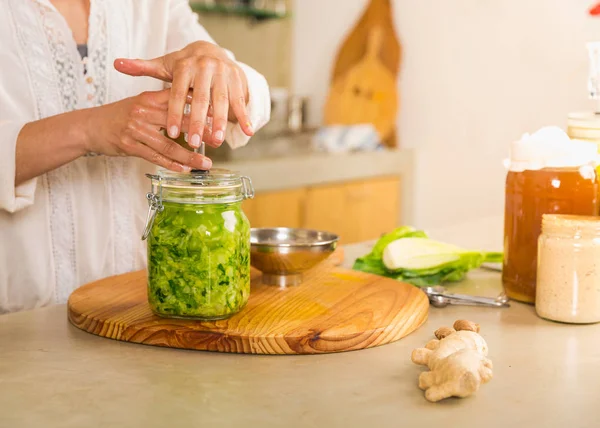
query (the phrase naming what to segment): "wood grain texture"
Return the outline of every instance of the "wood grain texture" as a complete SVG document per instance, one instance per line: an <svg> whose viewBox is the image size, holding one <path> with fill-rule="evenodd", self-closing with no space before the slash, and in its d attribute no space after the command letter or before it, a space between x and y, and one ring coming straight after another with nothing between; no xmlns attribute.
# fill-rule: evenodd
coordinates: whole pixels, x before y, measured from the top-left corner
<svg viewBox="0 0 600 428"><path fill-rule="evenodd" d="M333 66L331 79L333 82L337 78L345 73L364 57L368 46L368 35L370 30L375 27L379 27L383 29L384 35L383 49L379 53L379 58L386 68L395 75L399 72L402 53L402 47L398 38L392 18L393 12L390 0L371 0L361 16L352 29L349 31L338 52Z"/></svg>
<svg viewBox="0 0 600 428"><path fill-rule="evenodd" d="M375 178L299 188L273 192L258 193L254 199L244 201L243 208L253 227L298 227L325 230L338 234L341 238L340 243L347 244L362 242L379 238L383 234L398 226L401 207L401 178L397 176L383 176Z"/></svg>
<svg viewBox="0 0 600 428"><path fill-rule="evenodd" d="M383 234L397 227L400 209L400 177L384 177L365 181L360 181L314 187L309 189L307 194L304 217L304 227L332 231L340 236L340 243L347 244L377 239Z"/></svg>
<svg viewBox="0 0 600 428"><path fill-rule="evenodd" d="M399 101L397 83L401 54L401 46L394 28L390 0L371 0L362 16L341 45L334 64L330 90L324 108L324 123L328 125L348 125L370 123L374 125L385 145L389 147L396 147L396 121Z"/></svg>
<svg viewBox="0 0 600 428"><path fill-rule="evenodd" d="M373 347L396 341L409 334L422 325L428 316L429 303L424 293L415 287L389 279L334 267L325 262L308 273L304 284L286 289L261 285L259 271L252 271L252 290L248 304L240 313L226 320L206 322L161 318L151 312L147 303L146 272L142 271L107 278L81 287L73 292L68 301L68 316L71 323L82 330L101 336L117 340L157 346L210 351L257 354L315 354L348 351Z"/></svg>
<svg viewBox="0 0 600 428"><path fill-rule="evenodd" d="M259 193L252 199L248 199L243 202L243 209L250 222L253 227L288 227L295 228L302 227L301 207L305 199L306 189L304 188L280 191Z"/></svg>

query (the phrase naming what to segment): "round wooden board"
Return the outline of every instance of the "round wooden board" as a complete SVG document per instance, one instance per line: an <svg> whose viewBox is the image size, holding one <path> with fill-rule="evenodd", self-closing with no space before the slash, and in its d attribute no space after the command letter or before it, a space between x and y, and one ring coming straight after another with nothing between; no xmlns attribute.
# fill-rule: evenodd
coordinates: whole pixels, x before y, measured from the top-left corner
<svg viewBox="0 0 600 428"><path fill-rule="evenodd" d="M260 284L260 272L252 272L252 292L247 306L238 314L226 320L203 322L158 317L151 312L147 303L146 272L142 271L108 278L81 287L73 292L68 301L68 315L71 323L82 330L107 338L149 345L197 350L257 354L316 354L357 350L394 342L411 333L423 324L428 315L429 303L425 294L413 286L378 276L332 267L325 263L306 274L305 281L300 285L286 289Z"/></svg>

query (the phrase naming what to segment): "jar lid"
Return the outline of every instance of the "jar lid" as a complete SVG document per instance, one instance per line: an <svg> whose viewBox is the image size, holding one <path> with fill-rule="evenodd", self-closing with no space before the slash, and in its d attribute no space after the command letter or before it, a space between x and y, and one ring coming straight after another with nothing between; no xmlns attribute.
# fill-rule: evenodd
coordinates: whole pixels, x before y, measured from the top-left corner
<svg viewBox="0 0 600 428"><path fill-rule="evenodd" d="M145 174L151 179L153 192L163 201L168 201L186 203L222 203L237 202L254 196L251 180L247 177L243 176L236 172L225 169L214 168L208 171L195 170L188 173L175 172L161 168L154 174Z"/></svg>
<svg viewBox="0 0 600 428"><path fill-rule="evenodd" d="M153 180L162 181L163 186L220 186L225 186L229 183L238 181L242 178L239 173L225 169L216 168L208 171L198 170L194 170L188 173L176 172L161 168L154 174L146 174L147 177Z"/></svg>
<svg viewBox="0 0 600 428"><path fill-rule="evenodd" d="M562 214L542 214L542 232L547 233L563 233L571 235L586 234L591 234L596 235L600 234L600 216L593 216Z"/></svg>
<svg viewBox="0 0 600 428"><path fill-rule="evenodd" d="M588 112L572 112L567 115L567 120L568 126L572 127L576 127L592 129L596 129L600 130L600 113Z"/></svg>
<svg viewBox="0 0 600 428"><path fill-rule="evenodd" d="M521 139L513 142L510 148L510 158L506 161L505 166L512 171L537 170L544 168L578 167L597 164L598 156L598 146L594 143L577 140L571 140L563 130L554 126L542 128L532 134L524 134Z"/></svg>
<svg viewBox="0 0 600 428"><path fill-rule="evenodd" d="M570 137L574 139L588 140L600 145L600 114L591 112L575 112L569 114L567 118L567 131Z"/></svg>

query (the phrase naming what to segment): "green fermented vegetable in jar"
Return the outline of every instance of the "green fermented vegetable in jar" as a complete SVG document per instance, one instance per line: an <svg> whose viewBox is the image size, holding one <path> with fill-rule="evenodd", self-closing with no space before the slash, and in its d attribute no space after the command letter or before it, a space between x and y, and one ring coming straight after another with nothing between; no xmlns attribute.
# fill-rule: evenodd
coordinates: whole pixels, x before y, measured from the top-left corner
<svg viewBox="0 0 600 428"><path fill-rule="evenodd" d="M249 248L250 230L248 222L239 206L219 205L199 207L189 204L164 203L165 209L156 219L149 238L148 249L148 299L153 310L158 313L189 317L218 318L238 312L247 302L250 290L250 271Z"/></svg>
<svg viewBox="0 0 600 428"><path fill-rule="evenodd" d="M250 292L250 225L241 208L241 200L248 196L248 188L243 182L228 174L224 180L221 173L207 174L188 183L181 177L177 177L178 182L174 184L173 173L169 173L170 181L161 177L157 182L158 191L148 195L152 205L156 198L162 200L154 218L150 223L147 236L148 242L148 300L152 311L161 316L210 320L226 318L240 311L247 303Z"/></svg>

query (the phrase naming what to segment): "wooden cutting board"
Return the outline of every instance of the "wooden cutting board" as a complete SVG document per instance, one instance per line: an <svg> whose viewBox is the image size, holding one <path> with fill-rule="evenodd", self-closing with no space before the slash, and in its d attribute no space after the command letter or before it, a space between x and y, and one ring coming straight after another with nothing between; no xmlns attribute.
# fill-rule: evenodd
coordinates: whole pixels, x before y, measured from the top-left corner
<svg viewBox="0 0 600 428"><path fill-rule="evenodd" d="M423 324L428 315L429 303L424 293L413 286L385 278L335 267L327 262L308 272L302 285L284 289L260 284L260 272L252 270L252 290L248 304L241 312L226 320L206 322L161 318L151 312L147 303L146 272L142 271L108 278L81 287L72 293L68 302L68 316L71 323L82 330L104 337L129 342L166 347L248 354L320 354L363 349L394 342L411 333Z"/></svg>
<svg viewBox="0 0 600 428"><path fill-rule="evenodd" d="M400 64L401 46L394 29L390 0L371 0L362 16L343 42L337 55L332 73L331 86L324 109L324 123L328 125L348 125L370 123L374 126L383 142L390 147L396 147L396 121L399 103L397 78Z"/></svg>

